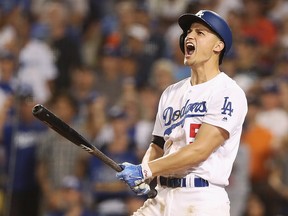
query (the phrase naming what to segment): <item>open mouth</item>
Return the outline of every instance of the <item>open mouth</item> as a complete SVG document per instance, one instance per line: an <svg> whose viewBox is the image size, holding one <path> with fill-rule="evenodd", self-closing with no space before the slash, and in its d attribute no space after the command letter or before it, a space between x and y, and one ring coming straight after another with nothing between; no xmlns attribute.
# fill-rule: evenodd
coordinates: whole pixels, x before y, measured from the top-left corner
<svg viewBox="0 0 288 216"><path fill-rule="evenodd" d="M188 55L192 55L194 53L195 49L195 47L193 43L188 42L187 44L186 42L186 52Z"/></svg>

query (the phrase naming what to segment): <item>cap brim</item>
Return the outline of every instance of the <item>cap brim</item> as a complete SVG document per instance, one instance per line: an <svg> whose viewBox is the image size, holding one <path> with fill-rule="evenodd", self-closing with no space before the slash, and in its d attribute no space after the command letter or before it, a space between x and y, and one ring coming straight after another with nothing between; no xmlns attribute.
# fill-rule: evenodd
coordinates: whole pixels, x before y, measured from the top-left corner
<svg viewBox="0 0 288 216"><path fill-rule="evenodd" d="M185 33L189 28L190 28L192 24L196 22L201 23L205 25L213 32L222 40L224 41L223 39L211 25L206 21L200 17L197 16L193 14L185 14L181 16L180 16L178 20L178 23L179 25Z"/></svg>
<svg viewBox="0 0 288 216"><path fill-rule="evenodd" d="M198 22L203 23L210 27L211 29L211 27L206 21L199 17L195 15L191 14L183 14L183 15L179 17L178 22L179 26L181 27L183 31L185 31L189 29L192 23Z"/></svg>

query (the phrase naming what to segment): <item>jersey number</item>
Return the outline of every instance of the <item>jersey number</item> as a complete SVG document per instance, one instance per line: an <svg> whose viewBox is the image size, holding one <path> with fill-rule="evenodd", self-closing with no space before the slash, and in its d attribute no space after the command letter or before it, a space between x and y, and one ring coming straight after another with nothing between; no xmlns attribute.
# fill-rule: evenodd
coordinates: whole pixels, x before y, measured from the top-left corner
<svg viewBox="0 0 288 216"><path fill-rule="evenodd" d="M190 135L189 136L191 140L190 143L193 143L197 134L199 127L200 129L201 124L190 124Z"/></svg>

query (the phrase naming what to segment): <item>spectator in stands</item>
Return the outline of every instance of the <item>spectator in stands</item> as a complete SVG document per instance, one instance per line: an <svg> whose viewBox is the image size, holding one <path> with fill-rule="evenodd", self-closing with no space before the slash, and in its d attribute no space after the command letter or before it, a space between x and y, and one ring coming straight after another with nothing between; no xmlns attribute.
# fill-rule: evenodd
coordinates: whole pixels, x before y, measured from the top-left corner
<svg viewBox="0 0 288 216"><path fill-rule="evenodd" d="M261 87L260 97L261 99L262 108L257 114L256 120L258 124L267 129L271 132L274 138L273 144L273 148L276 149L278 148L282 138L288 133L288 115L287 111L283 109L280 98L281 90L278 81L273 81L269 80L263 80Z"/></svg>
<svg viewBox="0 0 288 216"><path fill-rule="evenodd" d="M41 13L39 18L39 22L44 24L48 26L49 30L49 37L50 45L54 51L54 55L56 66L58 73L57 77L55 81L55 90L67 90L70 86L72 69L81 65L82 63L82 59L80 51L79 41L73 35L69 34L70 17L67 5L62 1L48 1L43 4Z"/></svg>
<svg viewBox="0 0 288 216"><path fill-rule="evenodd" d="M32 114L32 109L34 105L34 97L32 87L22 85L17 89L13 104L15 112L12 119L7 120L2 133L2 142L5 147L6 163L6 172L7 176L6 180L6 194L5 199L6 215L17 216L25 215L38 216L40 208L40 192L38 183L35 175L37 163L36 156L36 151L40 143L41 135L46 129L41 122L34 118Z"/></svg>
<svg viewBox="0 0 288 216"><path fill-rule="evenodd" d="M275 193L272 200L270 201L273 203L274 209L274 214L283 215L287 215L288 213L288 172L287 174L288 166L287 160L288 156L288 135L285 135L281 141L281 145L279 150L275 156L273 158L271 165L271 170L268 181L274 192Z"/></svg>
<svg viewBox="0 0 288 216"><path fill-rule="evenodd" d="M137 207L129 207L134 210L142 204L143 198L135 197L123 182L119 182L115 177L115 171L94 157L91 157L89 161L88 171L89 173L94 200L95 207L97 215L102 216L125 216L133 211L129 209L128 201L132 199L137 199L134 201L139 201ZM129 138L127 131L126 117L126 113L118 107L113 107L108 114L108 119L112 127L112 141L106 144L100 149L109 157L116 161L120 161L124 159L133 162L137 162L138 160L135 150L134 145Z"/></svg>
<svg viewBox="0 0 288 216"><path fill-rule="evenodd" d="M257 188L263 188L263 183L265 187L265 184L269 171L268 167L268 162L272 155L274 150L273 147L273 136L271 132L263 126L258 124L256 120L258 112L261 108L261 105L259 99L253 96L249 96L248 99L249 110L248 111L243 132L243 138L242 140L244 144L248 146L250 154L249 173L251 183L254 191L258 192L262 189L257 190Z"/></svg>
<svg viewBox="0 0 288 216"><path fill-rule="evenodd" d="M122 77L121 70L121 63L120 65L121 57L119 51L112 49L104 48L102 51L101 55L100 64L99 70L97 76L98 77L96 85L96 90L104 97L105 97L107 103L106 105L106 109L113 106L118 104L122 93L121 88L122 90L123 75Z"/></svg>
<svg viewBox="0 0 288 216"><path fill-rule="evenodd" d="M260 45L260 48L258 54L261 60L261 64L265 64L267 68L272 66L270 65L273 64L273 55L271 51L275 46L276 44L278 34L277 29L275 25L265 14L266 10L265 5L261 0L243 0L243 13L241 27L239 30L241 35L244 36L253 37L257 39Z"/></svg>
<svg viewBox="0 0 288 216"><path fill-rule="evenodd" d="M156 60L153 65L152 68L150 79L150 84L156 91L159 97L160 97L160 94L170 85L176 82L176 78L174 76L174 63L172 60L163 58L162 59Z"/></svg>
<svg viewBox="0 0 288 216"><path fill-rule="evenodd" d="M32 86L35 93L35 101L39 103L43 103L47 102L55 88L54 86L55 80L58 74L56 66L55 57L50 46L47 41L48 40L49 30L46 25L36 24L30 27L30 34L28 33L25 43L19 53L19 67L17 77L20 83L28 84Z"/></svg>
<svg viewBox="0 0 288 216"><path fill-rule="evenodd" d="M267 180L270 170L269 163L275 150L273 146L273 135L268 129L261 125L257 121L257 115L261 108L261 103L258 97L248 95L248 107L249 107L242 135L242 140L243 144L249 148L250 156L249 168L248 170L251 187L251 191L252 191L258 196L263 197L263 201L265 205L269 205L269 190L267 185ZM267 206L265 211L269 212L270 209Z"/></svg>
<svg viewBox="0 0 288 216"><path fill-rule="evenodd" d="M230 215L233 216L242 216L245 211L248 198L251 189L250 180L250 175L249 171L250 165L250 151L249 146L244 144L242 138L241 141L239 148L238 153L235 160L229 180L229 184L227 188L227 192L230 199L231 204L230 205Z"/></svg>
<svg viewBox="0 0 288 216"><path fill-rule="evenodd" d="M55 199L59 200L59 204L56 209L54 209L44 215L48 216L96 216L85 204L85 200L84 196L85 194L83 186L81 182L77 177L73 176L65 176L62 181L62 183L59 190L55 195Z"/></svg>
<svg viewBox="0 0 288 216"><path fill-rule="evenodd" d="M269 216L269 214L267 214L266 208L261 196L252 192L249 195L244 216Z"/></svg>
<svg viewBox="0 0 288 216"><path fill-rule="evenodd" d="M81 152L78 146L71 144L71 142L52 130L50 130L42 136L41 143L37 150L37 173L38 181L40 185L43 196L44 214L46 210L50 210L54 208L58 205L57 200L53 199L54 194L58 192L62 182L63 178L68 175L76 175L78 162ZM77 104L75 100L69 93L65 92L58 92L47 102L47 107L61 119L72 127L76 130L79 126L75 125L74 119L75 121L77 114Z"/></svg>
<svg viewBox="0 0 288 216"><path fill-rule="evenodd" d="M241 86L243 90L247 93L253 90L255 83L259 82L259 80L268 72L264 71L268 68L261 68L261 65L259 65L259 55L257 55L259 48L259 44L255 38L249 37L244 37L240 39L239 39L235 45L234 47L235 49L236 61L235 59L234 64L236 67L236 72L233 77L234 77L235 81ZM247 55L249 55L249 58L247 58Z"/></svg>
<svg viewBox="0 0 288 216"><path fill-rule="evenodd" d="M8 50L3 49L1 50L0 51L0 88L8 95L14 94L13 93L17 85L16 76L18 63L18 59L16 55L12 52Z"/></svg>
<svg viewBox="0 0 288 216"><path fill-rule="evenodd" d="M96 72L91 68L84 66L80 67L78 67L73 69L71 73L71 84L69 90L69 91L76 101L77 102L78 110L78 115L77 115L79 123L80 123L85 120L87 113L87 106L90 101L92 97L97 97L98 93L95 89L96 84L97 80Z"/></svg>

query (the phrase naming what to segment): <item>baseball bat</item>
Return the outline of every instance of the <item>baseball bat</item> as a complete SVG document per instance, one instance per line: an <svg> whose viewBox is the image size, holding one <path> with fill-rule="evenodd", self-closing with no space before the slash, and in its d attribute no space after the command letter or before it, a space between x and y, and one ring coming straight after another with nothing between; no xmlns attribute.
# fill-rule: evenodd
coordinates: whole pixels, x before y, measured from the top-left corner
<svg viewBox="0 0 288 216"><path fill-rule="evenodd" d="M123 170L122 167L113 160L106 155L93 145L88 142L85 138L54 114L41 104L38 104L33 107L32 112L33 115L40 120L45 123L52 129L62 136L89 153L99 159L111 168L116 171L119 172ZM153 198L157 195L157 191L155 189L151 189L148 194L147 194L149 198Z"/></svg>

